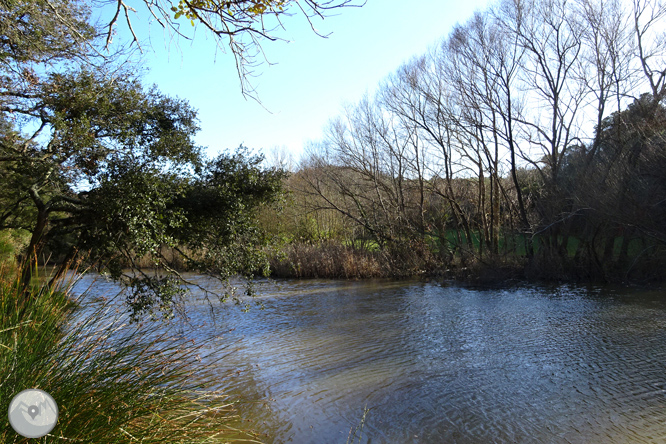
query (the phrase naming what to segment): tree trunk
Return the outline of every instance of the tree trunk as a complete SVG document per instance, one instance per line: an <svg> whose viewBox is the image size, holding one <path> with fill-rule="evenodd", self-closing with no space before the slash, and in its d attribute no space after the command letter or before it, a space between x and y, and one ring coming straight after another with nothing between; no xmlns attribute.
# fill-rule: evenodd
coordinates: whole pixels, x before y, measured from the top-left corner
<svg viewBox="0 0 666 444"><path fill-rule="evenodd" d="M26 256L21 266L22 270L21 284L22 292L25 298L29 294L29 290L34 271L38 264L38 256L42 249L44 237L43 236L48 223L48 214L44 205L42 203L38 209L37 221L33 229L30 242L26 254Z"/></svg>

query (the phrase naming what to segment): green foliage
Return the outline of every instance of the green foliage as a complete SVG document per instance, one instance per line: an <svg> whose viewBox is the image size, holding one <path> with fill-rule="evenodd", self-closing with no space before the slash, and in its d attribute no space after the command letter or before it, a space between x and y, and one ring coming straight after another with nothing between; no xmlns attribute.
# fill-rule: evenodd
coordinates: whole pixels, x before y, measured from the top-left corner
<svg viewBox="0 0 666 444"><path fill-rule="evenodd" d="M21 126L6 119L1 127L4 142L0 146L0 169L4 182L11 185L0 190L0 229L25 229L33 234L26 252L29 259L24 275L24 285L29 285L31 269L47 250L68 264L77 256L135 288L129 304L136 314L151 313L156 306L169 315L181 292L172 278L155 277L138 271L140 258L148 257L152 266L173 273L172 265L161 253L163 246L177 251L189 268L214 275L223 280L240 273L250 277L258 273L267 274L268 262L260 247L267 241L256 225L256 208L277 198L280 193L282 172L261 169L262 156L251 156L246 149L210 160L204 158L192 139L198 129L196 115L186 102L163 96L155 88L146 89L130 73L88 68L51 74L35 88L35 99L21 104L30 107L30 117L48 131L42 135L21 133Z"/></svg>
<svg viewBox="0 0 666 444"><path fill-rule="evenodd" d="M108 270L115 279L123 278L133 289L128 301L137 321L142 313L154 315L154 309L159 308L166 317L171 315L174 303L178 302L184 293L178 280L172 275L163 276L144 273L124 273L124 267L139 268L136 262L137 258L148 257L154 268L171 270L172 264L162 253L163 246L173 248L189 269L210 274L225 282L234 275L241 274L250 278L257 274L268 275L268 260L262 247L268 241L256 225L256 211L259 206L272 202L280 193L282 172L261 170L262 156L251 156L244 148L233 154L224 154L197 167L199 173L179 174L125 164L111 164L96 188L86 192L83 197L85 205L73 221L81 228L78 240L73 246L87 252L89 261L102 265L99 271Z"/></svg>
<svg viewBox="0 0 666 444"><path fill-rule="evenodd" d="M626 277L630 272L660 259L666 240L666 206L666 176L664 172L666 165L664 133L666 129L666 108L651 95L645 94L621 112L617 112L603 120L594 145L573 150L566 157L562 172L563 182L562 194L576 205L570 211L579 211L585 218L578 218L570 223L571 234L579 239L576 256L581 259L594 261L601 274Z"/></svg>
<svg viewBox="0 0 666 444"><path fill-rule="evenodd" d="M14 264L17 257L27 244L28 232L17 230L6 230L4 231L0 231L0 267L7 266L11 268Z"/></svg>
<svg viewBox="0 0 666 444"><path fill-rule="evenodd" d="M226 14L231 18L240 14L258 17L267 13L278 13L284 10L285 5L290 2L286 0L255 0L239 2L233 1L195 0L189 1L181 0L176 6L172 6L171 9L174 13L174 18L177 19L183 16L192 21L193 26L195 20L199 20L199 15L204 11L212 11L217 10L221 14Z"/></svg>
<svg viewBox="0 0 666 444"><path fill-rule="evenodd" d="M5 415L0 426L0 443L51 442L55 440L110 444L139 441L149 443L184 443L225 442L235 439L251 441L253 436L233 428L232 406L223 395L206 389L214 380L209 367L197 360L204 344L193 345L159 330L157 324L127 326L125 315L118 315L112 302L89 302L82 299L73 305L63 288L58 289L45 285L34 287L29 305L20 304L20 281L6 279L0 283L0 406L6 413L13 395L26 388L40 388L50 393L59 405L59 420L51 435L38 440L21 438L12 430Z"/></svg>
<svg viewBox="0 0 666 444"><path fill-rule="evenodd" d="M268 170L262 169L263 156L250 154L247 149L242 148L234 154L223 154L207 163L201 175L192 182L184 195L175 201L175 206L181 210L187 220L188 229L180 232L179 241L203 253L196 257L190 258L190 263L193 268L210 272L225 280L236 274L242 274L249 277L257 274L268 275L268 260L262 247L268 240L262 231L257 227L257 211L260 206L275 202L280 197L284 172L277 170Z"/></svg>
<svg viewBox="0 0 666 444"><path fill-rule="evenodd" d="M188 162L198 162L199 150L193 146L191 139L198 129L195 112L183 101L162 96L156 89L145 90L136 78L124 72L116 73L85 71L52 75L42 88L42 110L48 114L48 123L54 131L48 147L58 163L73 167L88 180L93 181L113 173L104 169L111 162L128 162L130 158L134 165L166 166L167 162L177 162L174 166L179 167Z"/></svg>
<svg viewBox="0 0 666 444"><path fill-rule="evenodd" d="M129 282L131 291L126 300L131 311L130 320L134 322L141 321L146 313L153 319L156 319L156 310L159 310L163 317L167 319L173 317L173 308L175 304L181 300L186 293L180 282L175 276L168 275L164 277L152 277L137 279Z"/></svg>
<svg viewBox="0 0 666 444"><path fill-rule="evenodd" d="M59 9L54 12L53 5L47 0L0 0L0 36L0 64L6 64L13 65L28 62L37 62L50 61L74 57L81 54L81 45L93 38L94 30L89 24L90 11L86 5L79 1L63 0L58 2Z"/></svg>
<svg viewBox="0 0 666 444"><path fill-rule="evenodd" d="M185 228L186 221L182 211L172 205L174 199L182 195L186 186L186 181L172 173L162 173L155 169L133 165L113 164L108 171L108 175L101 180L99 186L83 194L82 200L85 204L72 222L81 227L77 248L88 252L89 260L96 263L104 263L115 279L120 277L124 265L131 265L132 259L149 254L156 255L161 246L177 246L177 239L173 236Z"/></svg>

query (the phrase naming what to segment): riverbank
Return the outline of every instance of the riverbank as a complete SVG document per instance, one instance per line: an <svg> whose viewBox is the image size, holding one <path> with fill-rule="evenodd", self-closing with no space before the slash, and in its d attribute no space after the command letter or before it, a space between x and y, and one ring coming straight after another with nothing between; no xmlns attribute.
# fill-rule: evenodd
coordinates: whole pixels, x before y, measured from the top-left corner
<svg viewBox="0 0 666 444"><path fill-rule="evenodd" d="M641 250L630 251L631 255L622 258L622 254L610 255L606 261L598 261L595 255L603 252L587 251L583 253L573 248L564 254L535 249L531 258L527 257L524 251L516 248L502 253L493 254L486 251L482 256L460 249L452 253L446 253L430 244L414 240L385 245L381 248L375 243L352 244L334 239L307 242L299 241L285 242L262 249L271 277L291 279L362 279L385 278L401 279L423 277L475 285L502 285L508 282L527 282L658 285L666 282L666 273L660 261L652 262L641 256ZM164 247L158 252L171 269L179 271L192 271L180 251ZM150 270L155 264L146 256L135 259L131 265ZM7 255L3 266L17 270L15 256ZM262 270L250 270L255 276L262 275ZM48 263L57 267L58 262L56 258Z"/></svg>
<svg viewBox="0 0 666 444"><path fill-rule="evenodd" d="M424 243L414 241L382 250L347 246L335 240L315 243L290 243L278 249L271 250L269 254L271 277L284 278L315 278L348 279L427 277L486 285L499 284L512 281L549 282L635 284L658 284L666 281L666 272L651 263L643 263L638 256L627 264L614 264L604 267L590 255L558 254L537 253L530 258L512 253L502 254L487 254L482 257L469 254L441 255Z"/></svg>

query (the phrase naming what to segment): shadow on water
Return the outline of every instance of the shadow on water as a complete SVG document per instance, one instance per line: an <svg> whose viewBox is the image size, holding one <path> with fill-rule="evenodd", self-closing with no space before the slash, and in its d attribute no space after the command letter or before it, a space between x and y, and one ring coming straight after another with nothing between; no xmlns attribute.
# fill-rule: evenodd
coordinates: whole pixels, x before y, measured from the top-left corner
<svg viewBox="0 0 666 444"><path fill-rule="evenodd" d="M194 327L184 328L182 333L196 339L217 336L210 346L225 351L216 355L220 389L244 398L240 410L252 427L265 434L267 443L343 443L369 407L361 443L425 443L560 442L583 443L666 442L666 296L665 292L567 286L551 287L525 286L497 289L474 289L419 282L290 280L264 283L258 290L264 309L252 308L247 314L232 306L214 306L215 322L211 322L210 306L194 295L187 308Z"/></svg>

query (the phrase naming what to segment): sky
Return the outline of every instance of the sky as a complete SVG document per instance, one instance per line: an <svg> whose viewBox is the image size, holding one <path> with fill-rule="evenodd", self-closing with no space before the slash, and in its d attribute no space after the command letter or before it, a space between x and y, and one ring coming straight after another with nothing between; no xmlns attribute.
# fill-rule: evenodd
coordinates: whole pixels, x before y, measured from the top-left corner
<svg viewBox="0 0 666 444"><path fill-rule="evenodd" d="M185 99L198 111L201 129L195 140L212 156L226 149L233 149L241 145L267 153L276 147L285 147L297 160L308 142L321 139L327 123L342 111L344 104L358 102L366 92L371 94L383 79L413 57L421 54L448 34L454 25L465 21L477 10L483 9L488 0L416 0L409 2L394 0L368 0L363 7L337 9L333 15L313 23L320 34L329 34L326 39L316 35L302 15L284 19L285 30L279 35L289 41L265 42L263 48L269 62L257 67L252 82L261 103L243 96L232 54L217 51L213 40L199 29L192 43L182 40L170 44L159 26L140 10L132 19L132 24L144 43L143 63L149 72L143 77L146 84L156 84L163 93Z"/></svg>

